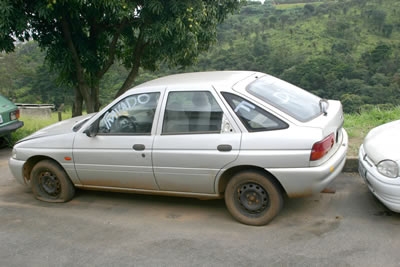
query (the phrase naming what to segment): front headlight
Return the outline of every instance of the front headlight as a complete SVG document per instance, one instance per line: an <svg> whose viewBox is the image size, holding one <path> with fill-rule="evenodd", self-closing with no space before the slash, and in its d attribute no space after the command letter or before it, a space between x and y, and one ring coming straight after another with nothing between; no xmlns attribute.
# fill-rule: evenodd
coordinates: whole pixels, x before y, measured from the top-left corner
<svg viewBox="0 0 400 267"><path fill-rule="evenodd" d="M377 164L377 168L378 172L387 177L392 178L397 178L399 173L399 168L396 162L395 162L391 160L385 160L383 161L382 161Z"/></svg>
<svg viewBox="0 0 400 267"><path fill-rule="evenodd" d="M12 151L12 155L11 155L13 159L17 159L17 150L14 148Z"/></svg>

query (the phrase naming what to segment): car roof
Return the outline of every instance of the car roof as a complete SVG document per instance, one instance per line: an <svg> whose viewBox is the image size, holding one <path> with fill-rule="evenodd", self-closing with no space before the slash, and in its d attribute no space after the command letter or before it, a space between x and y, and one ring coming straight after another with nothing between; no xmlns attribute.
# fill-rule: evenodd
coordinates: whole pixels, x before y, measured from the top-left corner
<svg viewBox="0 0 400 267"><path fill-rule="evenodd" d="M222 84L225 86L231 87L238 82L246 78L259 73L252 71L209 71L207 72L197 72L176 74L163 77L152 80L139 85L134 88L136 89L146 87L153 87L162 86L164 87L174 85L179 85L192 84L194 83L199 85L203 84L208 85L215 85Z"/></svg>

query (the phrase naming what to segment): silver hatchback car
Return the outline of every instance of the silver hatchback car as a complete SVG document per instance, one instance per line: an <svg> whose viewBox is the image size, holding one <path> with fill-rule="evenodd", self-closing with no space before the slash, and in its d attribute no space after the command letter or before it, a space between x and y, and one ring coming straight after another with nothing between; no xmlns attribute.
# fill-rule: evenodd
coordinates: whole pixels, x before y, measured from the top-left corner
<svg viewBox="0 0 400 267"><path fill-rule="evenodd" d="M52 202L65 202L73 198L75 188L182 196L200 198L225 198L226 205L233 217L244 224L255 225L265 225L276 216L283 206L284 196L293 197L305 196L322 191L341 171L345 163L348 139L343 123L342 104L338 101L322 99L293 85L264 73L245 71L218 71L172 75L147 82L128 91L97 113L56 123L25 138L15 145L9 163L12 173L19 182L31 187L36 199Z"/></svg>

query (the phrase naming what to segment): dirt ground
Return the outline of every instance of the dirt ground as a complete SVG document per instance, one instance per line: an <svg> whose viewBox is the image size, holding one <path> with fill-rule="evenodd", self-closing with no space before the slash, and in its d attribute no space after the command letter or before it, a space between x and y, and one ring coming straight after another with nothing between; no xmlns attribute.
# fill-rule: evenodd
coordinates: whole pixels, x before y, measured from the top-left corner
<svg viewBox="0 0 400 267"><path fill-rule="evenodd" d="M193 199L86 191L79 191L73 200L64 204L51 204L35 200L31 192L13 179L7 165L10 150L0 150L0 266L185 266L398 266L400 259L398 251L400 244L400 215L390 212L376 200L356 173L343 173L334 182L329 193L321 193L307 198L286 199L283 211L267 226L253 227L240 224L231 217L225 207L223 200L204 201Z"/></svg>

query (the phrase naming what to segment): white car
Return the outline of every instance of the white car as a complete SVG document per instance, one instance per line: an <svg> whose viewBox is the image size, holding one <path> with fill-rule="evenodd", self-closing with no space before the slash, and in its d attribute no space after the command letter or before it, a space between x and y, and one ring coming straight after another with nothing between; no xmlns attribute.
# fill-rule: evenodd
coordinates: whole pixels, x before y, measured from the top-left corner
<svg viewBox="0 0 400 267"><path fill-rule="evenodd" d="M400 120L399 120L384 124L373 129L368 133L359 149L359 173L366 183L369 189L386 207L395 212L400 212L400 140L399 136L400 130Z"/></svg>
<svg viewBox="0 0 400 267"><path fill-rule="evenodd" d="M293 85L264 73L245 71L218 71L212 72L178 74L157 79L135 87L116 99L98 113L57 123L27 137L16 144L9 165L13 174L18 181L31 187L36 198L46 201L63 202L70 200L74 194L74 188L91 189L204 198L219 198L224 197L228 210L240 222L251 225L264 225L278 214L283 205L284 196L298 197L320 192L340 173L345 163L348 138L343 126L342 104L338 101L322 99Z"/></svg>

